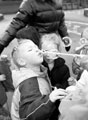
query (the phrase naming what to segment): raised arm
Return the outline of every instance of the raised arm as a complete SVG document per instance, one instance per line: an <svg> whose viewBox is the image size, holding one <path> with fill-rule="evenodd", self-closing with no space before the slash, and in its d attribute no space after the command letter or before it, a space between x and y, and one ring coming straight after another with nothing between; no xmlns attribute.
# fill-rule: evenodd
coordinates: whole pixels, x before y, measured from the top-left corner
<svg viewBox="0 0 88 120"><path fill-rule="evenodd" d="M14 38L18 30L24 27L28 24L28 21L30 24L30 20L32 16L32 11L33 13L31 3L32 0L24 0L21 4L18 11L15 16L12 20L8 27L3 34L0 39L0 53L3 51L4 47L8 46L8 45Z"/></svg>

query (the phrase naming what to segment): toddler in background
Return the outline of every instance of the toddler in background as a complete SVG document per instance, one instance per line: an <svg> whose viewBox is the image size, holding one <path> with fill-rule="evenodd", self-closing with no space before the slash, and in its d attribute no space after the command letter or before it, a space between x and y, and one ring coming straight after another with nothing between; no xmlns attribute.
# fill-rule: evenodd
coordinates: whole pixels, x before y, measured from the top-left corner
<svg viewBox="0 0 88 120"><path fill-rule="evenodd" d="M81 47L76 47L75 52L76 54L80 54L80 57L77 56L73 58L72 65L72 69L73 73L78 77L76 79L79 80L81 75L83 71L82 67L80 65L81 54L88 55L88 28L85 28L82 33L81 36L81 38L79 42L80 46ZM68 79L68 81L70 85L75 84L75 80L72 76L71 78Z"/></svg>
<svg viewBox="0 0 88 120"><path fill-rule="evenodd" d="M85 54L83 55L88 55L88 28L85 28L81 35L81 38L79 42L80 43L80 47L78 47L75 49L75 53L78 54ZM72 65L72 69L73 73L77 76L76 80L79 80L81 75L83 71L82 67L80 65L81 55L80 56L80 57L77 56L73 58ZM75 78L74 77L70 77L68 80L69 85L75 84Z"/></svg>
<svg viewBox="0 0 88 120"><path fill-rule="evenodd" d="M73 83L74 87L74 88L79 87L80 89L82 85L84 88L84 84L86 87L88 83L87 76L88 78L87 74L88 76L88 56L83 56L85 57L80 58L79 65L81 69L82 72L81 73L80 77L78 81L77 80L73 78L74 84ZM69 87L65 89L67 89L72 87ZM70 89L70 90L71 90L72 89Z"/></svg>
<svg viewBox="0 0 88 120"><path fill-rule="evenodd" d="M70 76L69 67L65 64L65 60L58 55L56 54L60 52L61 52L61 44L59 36L55 35L57 34L51 33L53 34L44 34L46 35L42 36L41 41L41 48L44 52L44 60L43 65L47 67L48 69L48 74L51 81L51 83L53 86L57 86L57 88L61 88L65 89L68 85L68 81L67 80Z"/></svg>
<svg viewBox="0 0 88 120"><path fill-rule="evenodd" d="M72 76L68 78L68 83L71 87L71 85L75 85L77 83L75 82L79 80L81 75L83 71L83 69L80 65L80 63L81 57L77 56L73 58L72 65L72 71L75 76L75 77Z"/></svg>
<svg viewBox="0 0 88 120"><path fill-rule="evenodd" d="M80 85L84 87L84 89L87 85L88 87L88 56L83 56L85 57L82 57L80 61L80 65L83 69L83 72L78 82L77 81L77 86L81 86Z"/></svg>

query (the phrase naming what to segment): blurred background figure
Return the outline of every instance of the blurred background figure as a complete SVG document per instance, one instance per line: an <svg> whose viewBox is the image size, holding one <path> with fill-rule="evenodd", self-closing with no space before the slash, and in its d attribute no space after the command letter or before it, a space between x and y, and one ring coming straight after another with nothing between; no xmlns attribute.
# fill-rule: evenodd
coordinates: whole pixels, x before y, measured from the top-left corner
<svg viewBox="0 0 88 120"><path fill-rule="evenodd" d="M71 46L71 39L70 39L68 34L66 25L65 24L65 15L63 10L63 6L62 4L63 0L23 0L20 6L18 11L15 16L12 20L10 24L3 34L0 39L0 54L7 45L15 38L17 32L21 29L25 27L31 27L31 26L35 28L35 30L39 33L40 37L44 34L52 33L56 33L59 34L62 40L65 45L66 50L69 51ZM30 30L31 32L31 29Z"/></svg>
<svg viewBox="0 0 88 120"><path fill-rule="evenodd" d="M7 93L9 92L13 92L14 90L12 79L12 74L10 68L10 61L7 56L8 55L2 55L0 59L0 116L2 119L3 120L5 119L8 120L10 119L10 110L8 104L8 98Z"/></svg>

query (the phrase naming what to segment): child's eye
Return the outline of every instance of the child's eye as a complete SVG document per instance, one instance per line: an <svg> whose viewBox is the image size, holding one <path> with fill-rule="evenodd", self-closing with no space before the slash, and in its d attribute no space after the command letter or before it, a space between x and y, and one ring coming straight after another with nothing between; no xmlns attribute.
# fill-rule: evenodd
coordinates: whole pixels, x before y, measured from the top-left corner
<svg viewBox="0 0 88 120"><path fill-rule="evenodd" d="M47 52L49 50L43 50L43 52Z"/></svg>
<svg viewBox="0 0 88 120"><path fill-rule="evenodd" d="M28 52L32 51L32 49L29 49Z"/></svg>

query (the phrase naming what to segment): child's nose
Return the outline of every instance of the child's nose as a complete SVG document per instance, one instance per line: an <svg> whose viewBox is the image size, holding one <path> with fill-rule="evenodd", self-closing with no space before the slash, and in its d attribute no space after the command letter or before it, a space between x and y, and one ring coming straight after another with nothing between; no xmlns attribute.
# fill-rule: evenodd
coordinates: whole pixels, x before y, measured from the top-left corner
<svg viewBox="0 0 88 120"><path fill-rule="evenodd" d="M42 51L38 49L36 49L36 52L41 53L42 53Z"/></svg>

